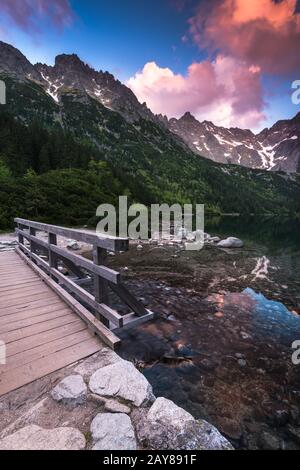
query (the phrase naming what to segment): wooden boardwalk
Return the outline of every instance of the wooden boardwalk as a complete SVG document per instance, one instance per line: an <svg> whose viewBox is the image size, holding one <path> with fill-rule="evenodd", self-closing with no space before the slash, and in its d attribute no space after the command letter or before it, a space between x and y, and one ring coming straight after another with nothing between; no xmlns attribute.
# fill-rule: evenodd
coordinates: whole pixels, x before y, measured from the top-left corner
<svg viewBox="0 0 300 470"><path fill-rule="evenodd" d="M15 251L0 253L0 342L6 346L6 364L0 365L0 396L86 357L100 350L103 345L100 339L89 330L86 323L71 309L69 305L52 290L34 270L30 268Z"/></svg>

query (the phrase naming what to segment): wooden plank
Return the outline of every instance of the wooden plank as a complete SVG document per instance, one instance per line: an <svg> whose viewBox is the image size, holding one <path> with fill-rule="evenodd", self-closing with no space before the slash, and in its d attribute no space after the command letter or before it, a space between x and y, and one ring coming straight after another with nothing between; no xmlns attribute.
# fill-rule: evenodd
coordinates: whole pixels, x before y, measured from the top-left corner
<svg viewBox="0 0 300 470"><path fill-rule="evenodd" d="M5 304L6 305L12 301L22 298L23 299L44 293L49 293L49 288L41 283L40 283L37 288L36 286L17 289L10 291L4 295L3 296L3 301L1 297L0 302L0 306L4 305Z"/></svg>
<svg viewBox="0 0 300 470"><path fill-rule="evenodd" d="M141 325L155 318L155 314L154 313L149 311L148 314L138 317L137 317L135 313L131 313L127 315L124 315L124 325L122 329L116 329L112 330L117 334L120 333L123 329L127 330Z"/></svg>
<svg viewBox="0 0 300 470"><path fill-rule="evenodd" d="M109 283L110 287L136 314L137 316L141 316L149 314L147 310L141 302L123 285L122 284L116 285Z"/></svg>
<svg viewBox="0 0 300 470"><path fill-rule="evenodd" d="M39 323L46 322L53 319L63 317L66 315L70 314L71 310L67 307L63 310L58 309L48 313L45 313L41 315L37 315L33 317L30 317L5 324L0 326L0 335L13 331L28 327ZM74 316L73 312L72 313Z"/></svg>
<svg viewBox="0 0 300 470"><path fill-rule="evenodd" d="M121 315L116 311L105 304L97 302L94 298L94 296L85 290L70 279L67 278L58 271L54 269L51 269L51 274L55 277L61 281L61 283L68 287L68 289L79 297L81 301L85 303L100 314L102 315L118 327L122 327L123 320Z"/></svg>
<svg viewBox="0 0 300 470"><path fill-rule="evenodd" d="M29 383L77 361L83 358L91 355L97 352L101 347L98 340L94 337L79 344L51 354L45 358L43 357L24 366L14 369L13 373L7 372L0 375L0 394L1 396L12 390L15 390L24 385Z"/></svg>
<svg viewBox="0 0 300 470"><path fill-rule="evenodd" d="M6 308L13 307L19 305L21 305L28 300L26 299L28 298L19 298L17 299L11 299L6 302L4 301L0 302L0 307L2 308ZM38 293L34 295L31 295L28 299L34 299L36 300L47 299L51 301L56 298L55 297L52 293L46 292L41 292L43 293Z"/></svg>
<svg viewBox="0 0 300 470"><path fill-rule="evenodd" d="M21 251L25 253L31 258L36 261L38 265L42 266L47 272L50 272L50 268L48 263L37 255L37 254L30 252L30 250L26 247L24 245L20 245L20 246L16 251L20 249Z"/></svg>
<svg viewBox="0 0 300 470"><path fill-rule="evenodd" d="M96 274L113 283L117 285L120 281L120 273L113 270L105 266L101 265L95 265L93 262L86 259L81 256L71 253L65 250L54 245L51 245L51 251L64 258L64 257L70 260L76 265L81 267L92 273Z"/></svg>
<svg viewBox="0 0 300 470"><path fill-rule="evenodd" d="M45 299L40 299L36 300L26 299L26 303L25 301L24 304L15 305L17 306L8 307L2 310L0 310L0 317L24 311L27 311L31 309L41 308L50 304L46 297ZM51 304L53 304L60 300L58 296L55 301L51 302Z"/></svg>
<svg viewBox="0 0 300 470"><path fill-rule="evenodd" d="M21 250L17 249L16 251L25 261L54 291L61 298L70 306L72 310L76 312L88 325L89 328L96 334L107 344L114 350L120 343L120 339L107 328L99 321L86 309L68 293L61 287L51 279L42 271L30 260L26 256Z"/></svg>
<svg viewBox="0 0 300 470"><path fill-rule="evenodd" d="M31 349L38 346L49 343L60 338L63 338L69 335L80 331L87 330L87 327L81 319L77 319L77 321L71 324L68 324L62 327L58 327L49 331L40 333L30 337L26 338L7 344L6 349L6 354L7 358L14 355Z"/></svg>
<svg viewBox="0 0 300 470"><path fill-rule="evenodd" d="M99 303L108 305L109 303L108 284L106 280L102 279L103 278L94 272L94 290L95 300ZM93 254L93 261L95 266L104 265L106 258L106 251L98 247L94 247ZM100 321L109 328L110 324L108 319L102 315L96 310L96 316L98 313Z"/></svg>
<svg viewBox="0 0 300 470"><path fill-rule="evenodd" d="M50 245L46 242L40 239L25 232L18 230L19 233L21 233L23 237L50 250L50 252L54 253L63 259L66 264L68 259L72 264L70 269L75 266L76 272L75 271L76 276L78 271L77 271L76 267L80 267L85 269L104 278L113 283L116 284L120 281L120 273L101 265L96 265L92 262L82 257L82 256L71 253L66 249L61 248L53 244ZM79 272L79 275L83 274ZM28 250L29 255L30 250Z"/></svg>
<svg viewBox="0 0 300 470"><path fill-rule="evenodd" d="M29 281L21 285L23 289L26 288L30 287L37 286L37 284L41 281L39 280L32 280L34 281ZM1 295L5 295L9 293L9 292L14 290L15 288L15 284L14 286L4 287L0 288L0 291Z"/></svg>
<svg viewBox="0 0 300 470"><path fill-rule="evenodd" d="M2 287L6 287L6 284L13 282L16 284L23 284L25 280L26 281L36 279L36 276L32 276L31 274L27 272L27 273L20 274L17 272L14 273L9 275L10 276L4 275L6 276L1 276L0 280L0 284Z"/></svg>
<svg viewBox="0 0 300 470"><path fill-rule="evenodd" d="M1 340L7 344L24 338L33 336L33 335L53 329L77 321L77 317L70 310L70 313L65 315L62 317L51 320L26 327L22 329L15 331L5 333L1 334Z"/></svg>
<svg viewBox="0 0 300 470"><path fill-rule="evenodd" d="M16 313L12 313L8 315L1 316L0 319L0 326L16 321L21 320L32 317L49 313L58 309L61 309L65 307L65 304L58 299L57 302L51 304L47 303L44 307L41 308L22 310Z"/></svg>
<svg viewBox="0 0 300 470"><path fill-rule="evenodd" d="M92 334L86 329L75 333L55 340L37 347L31 349L26 351L23 351L7 358L6 366L1 367L0 371L0 375L5 372L10 371L22 365L22 366L43 357L45 357L52 353L64 350L66 348L90 339Z"/></svg>
<svg viewBox="0 0 300 470"><path fill-rule="evenodd" d="M55 225L45 224L18 218L14 219L17 224L23 224L37 229L43 231L79 241L87 243L92 245L99 246L110 251L127 251L129 247L129 242L128 238L111 237L107 235L103 236L97 234L82 230L78 230L56 226Z"/></svg>
<svg viewBox="0 0 300 470"><path fill-rule="evenodd" d="M2 279L1 278L0 287L4 289L13 285L15 286L25 284L29 281L35 281L38 279L35 277L31 277L30 275L22 278L17 278L18 274L19 273L15 273L14 277Z"/></svg>

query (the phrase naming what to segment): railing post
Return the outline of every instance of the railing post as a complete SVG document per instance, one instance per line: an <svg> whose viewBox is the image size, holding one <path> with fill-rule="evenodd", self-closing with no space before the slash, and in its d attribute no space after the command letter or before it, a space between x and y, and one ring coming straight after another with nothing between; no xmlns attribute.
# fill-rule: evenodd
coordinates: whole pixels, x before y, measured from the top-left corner
<svg viewBox="0 0 300 470"><path fill-rule="evenodd" d="M109 302L108 285L107 281L99 276L100 275L94 274L94 290L95 300L100 303L105 303L107 306ZM93 260L96 265L104 265L105 263L107 253L106 250L96 246L93 246ZM101 321L105 326L109 327L109 320L102 316L96 313L96 317L97 315Z"/></svg>
<svg viewBox="0 0 300 470"><path fill-rule="evenodd" d="M56 254L51 250L51 245L57 245L57 235L52 233L48 233L49 253L48 251L49 265L50 269L53 268L58 269L58 263Z"/></svg>
<svg viewBox="0 0 300 470"><path fill-rule="evenodd" d="M18 241L19 245L24 245L24 239L23 234L22 236L19 232L18 237ZM19 230L21 230L21 226L18 222L17 226Z"/></svg>
<svg viewBox="0 0 300 470"><path fill-rule="evenodd" d="M35 252L35 245L33 241L31 239L30 242L30 252L33 253ZM29 234L35 236L36 236L36 229L32 227L29 226Z"/></svg>

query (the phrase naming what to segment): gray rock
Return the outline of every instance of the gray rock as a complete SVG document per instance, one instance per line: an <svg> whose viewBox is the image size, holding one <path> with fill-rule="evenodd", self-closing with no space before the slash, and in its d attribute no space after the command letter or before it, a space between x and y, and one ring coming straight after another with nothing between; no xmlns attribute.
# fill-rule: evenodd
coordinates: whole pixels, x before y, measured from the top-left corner
<svg viewBox="0 0 300 470"><path fill-rule="evenodd" d="M239 359L238 362L239 366L242 367L246 367L247 363L246 360L242 359Z"/></svg>
<svg viewBox="0 0 300 470"><path fill-rule="evenodd" d="M221 241L221 238L217 236L213 237L210 237L208 240L208 241L213 243L217 243Z"/></svg>
<svg viewBox="0 0 300 470"><path fill-rule="evenodd" d="M69 249L75 251L77 251L81 249L81 245L76 241L74 240L72 240L68 242L67 247Z"/></svg>
<svg viewBox="0 0 300 470"><path fill-rule="evenodd" d="M288 425L287 428L288 435L295 441L300 444L300 429L299 427L291 426L293 425Z"/></svg>
<svg viewBox="0 0 300 470"><path fill-rule="evenodd" d="M148 448L158 450L233 450L232 445L219 432L216 428L205 421L197 421L186 416L181 424L175 419L176 426L172 426L170 422L166 422L162 419L158 420L149 420L147 414L142 410L138 410L138 415L135 416L135 425L138 440L142 448Z"/></svg>
<svg viewBox="0 0 300 470"><path fill-rule="evenodd" d="M259 440L260 445L263 449L264 450L280 450L282 447L281 441L278 437L271 434L267 432L262 432L262 433Z"/></svg>
<svg viewBox="0 0 300 470"><path fill-rule="evenodd" d="M143 375L136 369L132 363L123 360L111 365L107 366L96 371L92 376L89 383L89 387L92 392L105 397L117 397L132 403L137 407L144 406L152 402L155 398L152 391L152 387Z"/></svg>
<svg viewBox="0 0 300 470"><path fill-rule="evenodd" d="M162 450L166 449L185 450L220 450L233 449L231 445L220 433L215 427L203 420L196 421L192 415L169 400L164 398L158 398L154 403L148 412L137 426L138 438L141 440L142 444L154 449Z"/></svg>
<svg viewBox="0 0 300 470"><path fill-rule="evenodd" d="M107 366L123 360L115 352L108 348L104 347L99 352L81 362L75 369L74 372L83 376L85 380L89 380L92 374L98 370L99 368Z"/></svg>
<svg viewBox="0 0 300 470"><path fill-rule="evenodd" d="M243 241L237 238L233 237L228 237L227 239L223 240L218 243L217 244L218 247L227 248L242 248L244 245Z"/></svg>
<svg viewBox="0 0 300 470"><path fill-rule="evenodd" d="M31 425L25 427L10 435L0 440L0 450L84 450L86 443L84 435L78 430L74 428L63 427L50 430L41 428L41 427L35 425Z"/></svg>
<svg viewBox="0 0 300 470"><path fill-rule="evenodd" d="M87 392L87 387L82 378L81 375L71 375L62 380L51 392L51 395L53 399L64 404L76 406L82 404L86 400Z"/></svg>
<svg viewBox="0 0 300 470"><path fill-rule="evenodd" d="M104 399L105 401L104 407L106 411L114 413L122 413L129 414L131 411L130 407L117 401L118 400L110 399Z"/></svg>
<svg viewBox="0 0 300 470"><path fill-rule="evenodd" d="M190 421L194 421L194 417L183 409L179 407L172 401L162 397L156 399L154 403L151 407L148 413L147 419L151 421L159 421L163 422L167 425L171 426L175 428L180 429L184 426L186 422Z"/></svg>
<svg viewBox="0 0 300 470"><path fill-rule="evenodd" d="M102 414L98 414L91 423L91 430L93 442L93 450L136 450L137 446L134 430L130 419L126 414L118 413L106 413Z"/></svg>

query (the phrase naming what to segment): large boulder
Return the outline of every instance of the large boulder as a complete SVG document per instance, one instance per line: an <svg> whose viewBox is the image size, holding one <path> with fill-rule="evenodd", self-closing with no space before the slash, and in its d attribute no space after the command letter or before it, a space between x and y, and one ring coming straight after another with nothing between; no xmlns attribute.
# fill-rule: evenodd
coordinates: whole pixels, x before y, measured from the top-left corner
<svg viewBox="0 0 300 470"><path fill-rule="evenodd" d="M237 238L233 237L228 237L227 239L223 240L222 240L218 243L217 244L218 247L225 248L242 248L244 245L243 241Z"/></svg>
<svg viewBox="0 0 300 470"><path fill-rule="evenodd" d="M167 425L180 429L189 421L194 421L194 417L189 413L182 408L179 407L172 401L162 397L157 398L149 410L147 418L151 421L159 421L163 422Z"/></svg>
<svg viewBox="0 0 300 470"><path fill-rule="evenodd" d="M72 375L65 378L52 390L51 395L53 399L66 405L70 405L75 406L82 404L86 400L87 392L87 387L81 375Z"/></svg>
<svg viewBox="0 0 300 470"><path fill-rule="evenodd" d="M102 414L98 414L91 423L91 431L93 442L93 450L136 450L137 446L134 430L130 419L126 414L118 413L106 413Z"/></svg>
<svg viewBox="0 0 300 470"><path fill-rule="evenodd" d="M31 425L25 427L10 435L0 440L0 450L84 450L86 443L84 435L78 430L74 428L65 427L57 428L51 430L42 428L35 425Z"/></svg>
<svg viewBox="0 0 300 470"><path fill-rule="evenodd" d="M143 447L158 450L233 450L232 445L220 433L215 427L203 420L195 420L192 415L176 405L171 401L164 398L158 398L147 413L141 409L137 411L133 418L135 423L137 436L140 443Z"/></svg>
<svg viewBox="0 0 300 470"><path fill-rule="evenodd" d="M90 378L89 387L92 392L101 396L120 398L135 405L137 407L145 406L154 401L155 398L152 391L152 387L147 380L134 366L131 362L122 360L114 364L102 368L96 371Z"/></svg>

